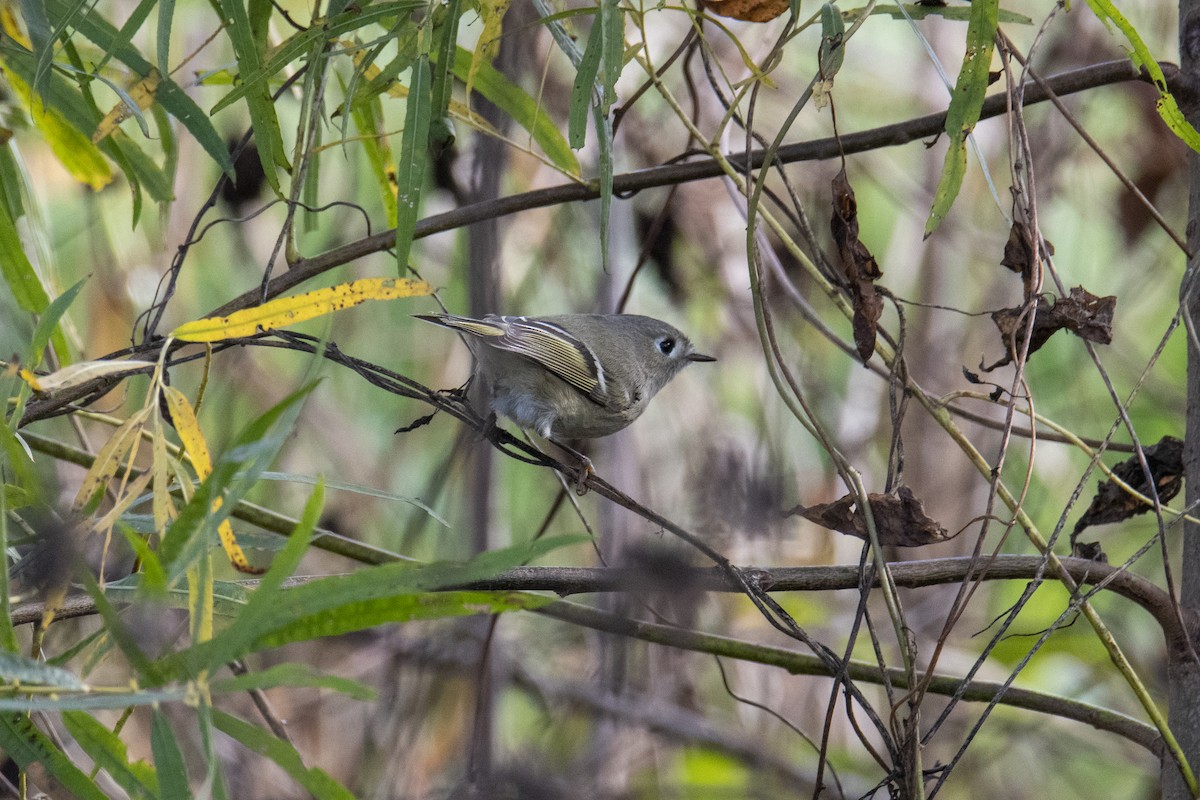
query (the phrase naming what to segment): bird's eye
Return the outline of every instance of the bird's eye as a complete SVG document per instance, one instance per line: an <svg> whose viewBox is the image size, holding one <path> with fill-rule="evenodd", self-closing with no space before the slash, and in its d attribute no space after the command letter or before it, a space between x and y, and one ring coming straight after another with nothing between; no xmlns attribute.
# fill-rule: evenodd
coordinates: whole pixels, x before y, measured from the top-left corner
<svg viewBox="0 0 1200 800"><path fill-rule="evenodd" d="M673 338L667 337L658 341L658 349L665 355L669 355L675 350L676 342Z"/></svg>

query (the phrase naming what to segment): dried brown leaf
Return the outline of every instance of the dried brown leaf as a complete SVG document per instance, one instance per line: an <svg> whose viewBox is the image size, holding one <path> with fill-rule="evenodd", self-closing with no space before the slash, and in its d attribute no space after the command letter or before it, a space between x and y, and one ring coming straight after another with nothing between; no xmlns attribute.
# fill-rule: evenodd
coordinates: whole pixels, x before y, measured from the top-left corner
<svg viewBox="0 0 1200 800"><path fill-rule="evenodd" d="M1081 287L1073 287L1066 298L1051 300L1042 297L1038 299L1035 319L1029 341L1028 354L1035 353L1058 330L1065 329L1085 340L1101 344L1109 344L1112 339L1112 322L1117 298L1113 296L1097 297ZM1022 349L1027 325L1024 306L998 310L991 315L1000 333L1005 355L998 361L981 369L986 372L1011 363L1014 354Z"/></svg>
<svg viewBox="0 0 1200 800"><path fill-rule="evenodd" d="M707 0L702 4L716 15L752 22L764 22L774 19L789 10L789 0Z"/></svg>
<svg viewBox="0 0 1200 800"><path fill-rule="evenodd" d="M859 237L856 199L843 167L832 181L833 211L830 225L854 308L853 329L857 353L865 364L874 351L878 320L883 311L883 301L873 282L882 277L882 272L874 257Z"/></svg>
<svg viewBox="0 0 1200 800"><path fill-rule="evenodd" d="M1071 538L1072 542L1088 526L1121 521L1133 516L1151 511L1152 507L1109 478L1098 483L1097 493L1085 513L1076 524ZM1156 444L1142 449L1160 502L1166 503L1176 496L1181 489L1183 478L1183 440L1166 435ZM1136 454L1111 469L1114 476L1142 495L1150 497L1145 473Z"/></svg>
<svg viewBox="0 0 1200 800"><path fill-rule="evenodd" d="M900 486L894 494L869 493L868 497L880 546L916 547L943 541L949 537L947 531L925 513L923 505L907 486ZM853 495L846 495L836 501L807 507L798 506L788 512L789 516L798 515L823 527L863 539L869 538L865 520L856 508L857 502Z"/></svg>

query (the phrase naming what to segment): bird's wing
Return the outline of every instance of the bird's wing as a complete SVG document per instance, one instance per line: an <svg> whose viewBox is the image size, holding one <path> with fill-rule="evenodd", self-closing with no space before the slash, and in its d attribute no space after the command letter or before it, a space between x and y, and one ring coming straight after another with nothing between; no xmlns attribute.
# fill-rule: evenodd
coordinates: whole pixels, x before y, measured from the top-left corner
<svg viewBox="0 0 1200 800"><path fill-rule="evenodd" d="M500 337L489 335L483 339L488 345L525 356L537 362L599 405L604 405L608 390L604 369L589 348L575 336L559 326L543 320L519 317L503 317L506 333Z"/></svg>

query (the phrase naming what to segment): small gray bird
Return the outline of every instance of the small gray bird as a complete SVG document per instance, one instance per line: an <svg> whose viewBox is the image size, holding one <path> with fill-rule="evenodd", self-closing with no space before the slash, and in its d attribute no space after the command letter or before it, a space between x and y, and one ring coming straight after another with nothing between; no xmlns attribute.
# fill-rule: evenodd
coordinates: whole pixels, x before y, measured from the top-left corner
<svg viewBox="0 0 1200 800"><path fill-rule="evenodd" d="M686 336L672 326L657 319L636 315L571 314L540 317L486 315L481 319L441 314L416 316L423 320L465 333L482 373L492 388L492 409L570 451L560 440L603 437L623 429L642 414L652 397L689 363L716 361L714 357L698 353Z"/></svg>

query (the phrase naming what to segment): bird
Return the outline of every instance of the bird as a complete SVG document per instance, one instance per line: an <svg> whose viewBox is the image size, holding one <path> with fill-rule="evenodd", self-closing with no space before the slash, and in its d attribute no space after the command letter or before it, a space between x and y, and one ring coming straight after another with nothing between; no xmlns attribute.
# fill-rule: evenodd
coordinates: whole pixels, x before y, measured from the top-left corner
<svg viewBox="0 0 1200 800"><path fill-rule="evenodd" d="M623 430L643 413L655 394L690 363L716 361L715 357L698 352L687 337L670 324L647 316L619 314L567 314L547 316L503 316L488 314L479 319L449 314L427 314L416 318L465 334L467 343L477 360L479 371L491 387L491 409L577 456L590 471L591 461L562 441L598 438Z"/></svg>

